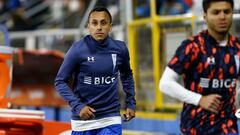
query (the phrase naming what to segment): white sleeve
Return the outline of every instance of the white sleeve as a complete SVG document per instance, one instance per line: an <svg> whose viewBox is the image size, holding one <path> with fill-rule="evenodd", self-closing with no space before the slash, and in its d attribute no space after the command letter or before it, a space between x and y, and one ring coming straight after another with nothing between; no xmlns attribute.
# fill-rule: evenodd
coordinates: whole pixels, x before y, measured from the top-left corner
<svg viewBox="0 0 240 135"><path fill-rule="evenodd" d="M168 95L181 101L189 104L198 105L199 102L202 96L201 94L193 92L185 88L177 82L178 78L179 78L179 74L177 73L173 70L168 67L167 66L163 74L159 83L159 87L162 92Z"/></svg>

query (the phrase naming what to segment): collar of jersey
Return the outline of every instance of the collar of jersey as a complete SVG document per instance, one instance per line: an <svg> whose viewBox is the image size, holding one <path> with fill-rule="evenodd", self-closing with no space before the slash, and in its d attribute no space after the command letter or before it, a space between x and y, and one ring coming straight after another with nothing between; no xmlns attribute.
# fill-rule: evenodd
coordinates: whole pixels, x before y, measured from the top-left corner
<svg viewBox="0 0 240 135"><path fill-rule="evenodd" d="M109 36L108 36L101 42L96 41L90 34L90 43L99 47L104 47L108 46L109 38Z"/></svg>
<svg viewBox="0 0 240 135"><path fill-rule="evenodd" d="M202 34L206 37L204 38L208 39L205 41L208 41L211 45L215 46L220 47L224 47L223 46L221 46L220 45L218 41L213 37L211 36L207 30L205 32L204 30ZM231 35L232 34L228 34L228 40L226 46L224 46L225 47L234 47L230 45L230 42L234 42L231 40L233 39Z"/></svg>

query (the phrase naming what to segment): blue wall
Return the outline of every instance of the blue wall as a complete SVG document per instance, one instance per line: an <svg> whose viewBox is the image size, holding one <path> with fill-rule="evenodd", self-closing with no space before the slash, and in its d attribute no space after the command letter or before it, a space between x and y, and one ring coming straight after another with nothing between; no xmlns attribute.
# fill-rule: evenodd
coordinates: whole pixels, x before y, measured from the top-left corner
<svg viewBox="0 0 240 135"><path fill-rule="evenodd" d="M140 118L136 118L128 122L123 122L123 129L126 130L130 130L147 132L156 133L166 133L170 135L178 135L180 134L180 130L179 127L180 121L178 117L176 120L168 120L150 119ZM70 122L71 114L71 112L69 108L61 108L57 110L49 107L41 107L40 110L44 111L46 116L46 120L55 120L56 116L56 114L58 115L59 121ZM240 119L238 122L239 128L239 132L240 130ZM25 109L35 109L32 107L28 107ZM57 114L56 111L60 112Z"/></svg>
<svg viewBox="0 0 240 135"><path fill-rule="evenodd" d="M178 119L174 121L167 121L151 119L136 118L131 121L126 123L124 121L123 124L123 129L132 130L140 131L151 132L158 132L172 134L177 134L179 135L180 131L179 126L179 119Z"/></svg>

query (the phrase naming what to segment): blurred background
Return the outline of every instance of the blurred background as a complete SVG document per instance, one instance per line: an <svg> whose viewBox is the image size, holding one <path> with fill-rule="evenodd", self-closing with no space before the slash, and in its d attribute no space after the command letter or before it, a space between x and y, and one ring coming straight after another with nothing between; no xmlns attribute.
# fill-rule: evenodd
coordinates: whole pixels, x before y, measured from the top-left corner
<svg viewBox="0 0 240 135"><path fill-rule="evenodd" d="M56 92L54 88L54 79L60 66L66 52L70 47L73 42L78 40L88 33L86 26L88 14L93 7L97 5L104 6L108 8L113 17L113 31L109 34L116 39L126 41L129 49L134 76L136 89L137 107L137 117L132 121L127 123L123 123L124 134L149 135L164 134L169 135L180 134L179 123L179 115L182 107L182 103L159 92L158 84L161 74L167 63L173 55L177 47L180 45L181 41L205 29L206 25L203 19L202 12L202 0L0 0L0 46L8 46L14 49L10 60L0 55L0 63L4 61L7 63L10 70L5 70L1 67L0 81L6 80L3 72L10 72L10 80L5 87L1 87L0 105L13 109L38 110L45 112L45 120L49 121L70 122L70 109L67 105ZM231 33L240 38L240 0L234 0L235 4L233 24L231 28ZM124 95L120 86L119 91L121 98L122 108L124 109ZM4 50L0 48L0 53ZM239 100L236 96L237 104Z"/></svg>

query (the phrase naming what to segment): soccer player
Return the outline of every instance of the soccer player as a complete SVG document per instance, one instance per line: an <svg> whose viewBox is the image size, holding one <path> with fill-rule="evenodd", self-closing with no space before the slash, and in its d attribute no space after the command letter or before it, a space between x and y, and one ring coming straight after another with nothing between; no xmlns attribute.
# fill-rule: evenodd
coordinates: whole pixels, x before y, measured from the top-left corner
<svg viewBox="0 0 240 135"><path fill-rule="evenodd" d="M180 125L182 133L188 135L209 135L238 134L237 119L234 114L235 114L236 109L234 105L235 99L234 101L236 82L239 76L240 56L240 42L232 35L228 33L232 23L234 3L233 0L203 0L204 18L208 28L197 35L182 42L175 54L164 71L159 85L162 92L180 100L184 102L181 117L181 123ZM177 82L180 75L183 75L184 87Z"/></svg>
<svg viewBox="0 0 240 135"><path fill-rule="evenodd" d="M57 90L64 99L64 100L68 102L72 109L72 118L71 122L73 135L121 135L122 131L120 111L120 105L118 91L118 76L120 76L124 90L126 94L126 121L128 121L135 117L135 104L136 106L134 87L134 82L129 61L129 53L125 43L121 41L115 40L108 35L112 28L112 19L111 15L107 9L103 7L95 7L89 14L87 27L91 35L84 36L80 41L74 43L68 51L60 68L55 80L55 85ZM69 85L69 81L73 76L73 90Z"/></svg>

